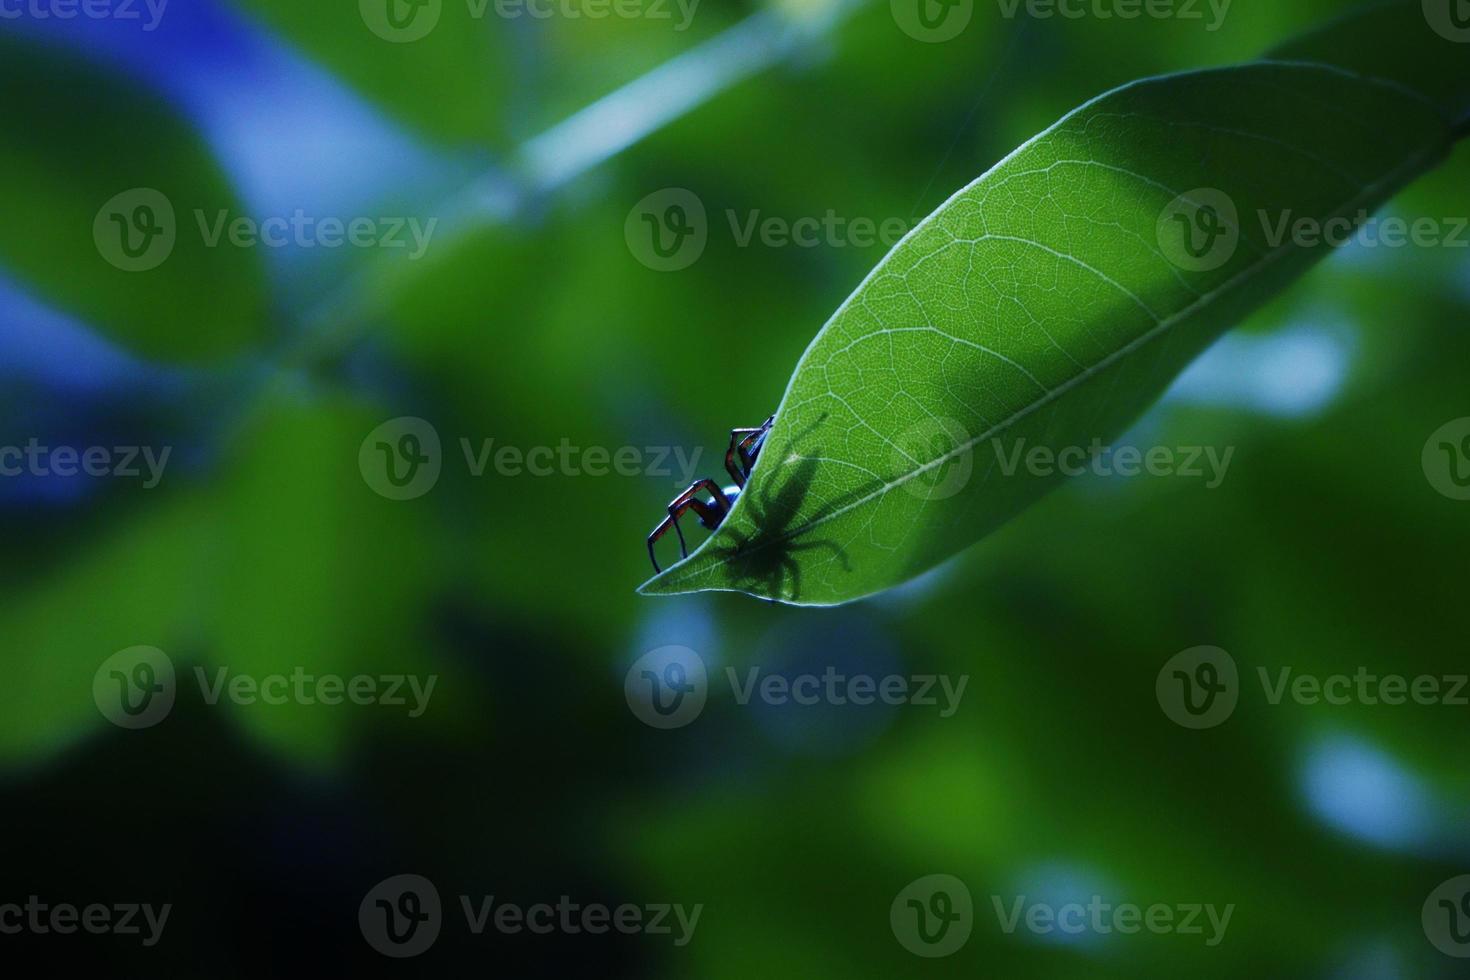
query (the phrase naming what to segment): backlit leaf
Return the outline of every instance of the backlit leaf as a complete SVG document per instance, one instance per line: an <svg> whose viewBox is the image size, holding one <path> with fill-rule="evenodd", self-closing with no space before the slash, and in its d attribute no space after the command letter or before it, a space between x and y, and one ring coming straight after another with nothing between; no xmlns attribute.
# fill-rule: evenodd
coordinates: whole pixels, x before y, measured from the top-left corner
<svg viewBox="0 0 1470 980"><path fill-rule="evenodd" d="M1281 230L1302 220L1346 231L1447 154L1468 107L1444 79L1470 76L1470 46L1451 44L1399 7L1369 32L1422 52L1383 79L1325 63L1280 60L1146 80L1115 90L1078 109L950 199L886 257L818 334L796 369L751 483L724 524L692 557L642 586L647 595L725 589L802 604L838 604L898 585L967 547L1034 502L1061 479L1060 460L1078 470L1089 447L1116 438L1209 343L1332 250ZM1330 31L1305 42L1304 58L1334 49ZM1366 33L1362 22L1335 27L1354 42Z"/></svg>

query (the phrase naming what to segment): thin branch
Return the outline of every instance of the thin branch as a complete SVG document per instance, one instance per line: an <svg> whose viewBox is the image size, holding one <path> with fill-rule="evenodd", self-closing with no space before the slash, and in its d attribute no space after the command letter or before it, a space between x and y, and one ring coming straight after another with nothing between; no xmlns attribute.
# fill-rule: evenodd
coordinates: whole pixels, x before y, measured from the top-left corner
<svg viewBox="0 0 1470 980"><path fill-rule="evenodd" d="M740 82L782 61L814 40L822 37L858 5L840 1L827 6L819 20L796 20L778 10L765 10L677 57L601 99L523 145L518 156L521 168L538 192L554 190L704 104Z"/></svg>
<svg viewBox="0 0 1470 980"><path fill-rule="evenodd" d="M438 241L450 239L512 220L534 201L559 189L743 81L782 62L824 38L867 0L832 0L819 11L798 16L771 9L757 13L607 95L522 145L514 155L511 174L495 171L477 177L433 212L439 218ZM306 369L343 349L375 304L371 286L383 277L384 269L372 263L354 274L305 317L301 335L278 361L286 372Z"/></svg>

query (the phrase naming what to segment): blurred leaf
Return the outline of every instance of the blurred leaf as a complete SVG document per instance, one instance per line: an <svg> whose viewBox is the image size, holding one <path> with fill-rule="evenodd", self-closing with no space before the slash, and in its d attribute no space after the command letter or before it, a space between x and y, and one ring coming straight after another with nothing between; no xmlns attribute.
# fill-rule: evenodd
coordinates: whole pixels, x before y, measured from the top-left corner
<svg viewBox="0 0 1470 980"><path fill-rule="evenodd" d="M145 90L64 54L0 36L0 85L8 94L0 105L0 126L9 136L0 147L0 206L12 231L0 244L0 259L54 304L82 316L100 332L139 354L172 361L214 358L243 349L259 339L264 322L264 272L254 251L227 247L209 248L195 227L193 211L240 213L232 189L197 135ZM123 252L123 233L138 256Z"/></svg>
<svg viewBox="0 0 1470 980"><path fill-rule="evenodd" d="M1452 118L1463 123L1470 112L1470 70L1467 71L1464 39L1457 41L1431 27L1431 19L1447 18L1441 29L1447 32L1456 29L1450 13L1454 8L1450 3L1438 4L1438 11L1418 0L1395 0L1355 12L1325 27L1284 44L1271 53L1273 58L1330 63L1362 74L1403 84L1429 96Z"/></svg>
<svg viewBox="0 0 1470 980"><path fill-rule="evenodd" d="M218 553L230 557L220 564L216 596L228 597L212 610L212 641L206 658L208 675L293 676L298 670L310 676L414 675L422 680L445 671L434 665L423 622L437 581L429 558L437 537L422 508L377 496L366 484L356 462L363 437L381 421L365 406L334 393L307 400L271 395L251 421L235 465L218 486ZM242 706L234 714L251 732L301 760L320 764L337 759L358 724L402 722L408 709L345 704L280 711L265 705ZM446 689L434 692L442 703Z"/></svg>
<svg viewBox="0 0 1470 980"><path fill-rule="evenodd" d="M1439 103L1408 88L1324 65L1263 63L1143 81L1114 91L1074 112L947 202L881 263L819 334L797 367L752 482L718 532L692 558L642 586L646 595L725 589L804 605L842 603L900 584L971 544L1032 503L1058 481L1056 465L1028 466L1022 457L1039 447L1055 456L1115 438L1209 342L1331 250L1274 233L1281 219L1352 220L1380 205L1445 154L1456 136ZM1466 59L1466 48L1442 44L1431 34L1422 56ZM1408 45L1426 34L1419 23L1403 41Z"/></svg>
<svg viewBox="0 0 1470 980"><path fill-rule="evenodd" d="M166 647L173 652L192 641L197 630L197 610L208 591L199 571L205 560L206 543L198 532L204 512L196 496L165 497L125 522L95 535L87 551L76 561L32 573L25 585L6 592L0 617L11 678L0 704L0 762L11 768L48 758L83 736L109 727L92 698L93 678L105 659L118 650L140 644Z"/></svg>
<svg viewBox="0 0 1470 980"><path fill-rule="evenodd" d="M500 42L505 36L504 26L489 6L481 19L474 19L465 3L433 1L412 3L407 0L367 0L320 4L293 3L288 0L238 0L240 6L254 13L383 109L421 134L448 144L493 145L500 140L504 89L508 80Z"/></svg>

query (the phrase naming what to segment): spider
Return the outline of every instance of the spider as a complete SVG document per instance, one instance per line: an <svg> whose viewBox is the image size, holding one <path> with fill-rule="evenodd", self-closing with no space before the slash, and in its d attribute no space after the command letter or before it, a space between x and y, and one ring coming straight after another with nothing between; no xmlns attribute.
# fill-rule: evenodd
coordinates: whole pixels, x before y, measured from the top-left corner
<svg viewBox="0 0 1470 980"><path fill-rule="evenodd" d="M734 485L723 489L713 480L708 478L697 481L674 499L667 507L668 516L649 534L647 541L648 552L656 574L662 571L655 554L655 544L671 527L678 536L682 560L689 556L686 542L678 517L692 510L704 528L713 532L722 524L749 479L775 419L774 414L757 428L739 428L732 430L724 466L734 481ZM701 498L706 492L710 499Z"/></svg>
<svg viewBox="0 0 1470 980"><path fill-rule="evenodd" d="M799 459L785 475L780 486L773 494L768 484L761 493L754 493L748 505L756 532L747 533L735 527L728 533L731 543L715 547L714 557L728 565L733 578L742 585L757 588L769 598L783 593L791 600L799 599L802 593L801 564L795 556L806 551L825 550L849 572L850 566L845 551L831 540L797 540L797 521L818 463L813 457ZM819 509L809 520L820 521L840 506L842 501L835 501Z"/></svg>

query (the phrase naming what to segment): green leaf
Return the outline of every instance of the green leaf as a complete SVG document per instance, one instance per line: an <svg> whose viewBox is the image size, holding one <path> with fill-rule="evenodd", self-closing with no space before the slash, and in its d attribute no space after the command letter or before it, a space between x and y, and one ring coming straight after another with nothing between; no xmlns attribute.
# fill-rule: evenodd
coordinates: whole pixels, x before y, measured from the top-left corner
<svg viewBox="0 0 1470 980"><path fill-rule="evenodd" d="M422 136L447 145L497 146L502 140L501 109L509 79L504 27L490 6L479 20L463 2L436 0L414 3L397 0L354 0L320 4L273 0L236 0L240 6L295 43L388 114Z"/></svg>
<svg viewBox="0 0 1470 980"><path fill-rule="evenodd" d="M1329 253L1329 246L1273 236L1283 217L1327 222L1371 212L1448 152L1461 112L1447 97L1326 64L1265 61L1244 66L1144 80L1114 91L1076 110L946 202L883 260L816 337L796 368L752 480L723 525L693 556L642 586L645 595L725 589L802 605L838 604L899 585L972 544L1035 501L1062 479L1031 451L1072 454L1115 438L1153 402L1181 370L1221 333ZM1425 58L1451 58L1470 76L1470 45L1447 45L1419 20L1396 16L1397 38L1376 25L1380 45L1419 44ZM1348 21L1339 28L1359 37L1363 25Z"/></svg>
<svg viewBox="0 0 1470 980"><path fill-rule="evenodd" d="M0 36L0 129L8 135L0 148L0 208L11 232L0 239L0 261L41 298L82 318L101 333L134 352L171 362L214 360L248 348L260 340L267 322L265 272L256 252L228 247L209 248L193 228L193 210L240 212L231 187L201 139L165 105L146 90L57 50ZM135 260L121 250L119 219L140 253ZM146 229L161 229L161 233L138 234L135 219Z"/></svg>
<svg viewBox="0 0 1470 980"><path fill-rule="evenodd" d="M146 644L176 650L193 638L198 607L210 596L202 571L214 561L199 528L208 515L193 497L158 498L104 528L88 527L88 546L72 560L29 570L24 581L5 586L0 607L0 631L7 637L7 659L12 679L0 704L6 723L0 726L0 764L11 769L56 755L88 734L108 727L92 696L94 677L106 657L125 647Z"/></svg>
<svg viewBox="0 0 1470 980"><path fill-rule="evenodd" d="M210 634L201 664L208 676L290 676L299 669L312 676L412 675L422 679L439 672L420 620L439 581L417 547L434 540L434 529L423 509L373 493L358 466L357 447L382 419L369 407L334 391L303 401L288 393L272 394L249 420L233 465L219 483L213 510L216 552L232 559L219 565L211 594L222 599L210 609ZM269 705L224 706L253 734L306 764L329 765L350 747L353 729L371 715L346 704L291 711L269 710ZM381 724L404 718L395 708L391 717L378 713Z"/></svg>
<svg viewBox="0 0 1470 980"><path fill-rule="evenodd" d="M1272 59L1321 62L1407 86L1431 98L1447 116L1463 125L1470 111L1469 29L1457 27L1449 17L1452 3L1433 0L1434 8L1417 0L1395 0L1356 12L1317 31L1288 42L1271 52Z"/></svg>

